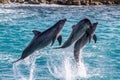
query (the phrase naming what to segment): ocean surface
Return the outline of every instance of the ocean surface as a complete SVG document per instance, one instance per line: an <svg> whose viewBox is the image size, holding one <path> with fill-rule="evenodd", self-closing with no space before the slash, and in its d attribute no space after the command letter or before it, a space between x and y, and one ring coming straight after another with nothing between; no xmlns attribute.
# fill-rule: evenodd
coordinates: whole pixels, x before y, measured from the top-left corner
<svg viewBox="0 0 120 80"><path fill-rule="evenodd" d="M48 6L42 5L43 6L37 5L17 5L11 4L13 5L0 5L0 80L120 80L120 6L72 6L46 5ZM55 43L52 47L49 45L46 47L40 50L35 52L30 56L26 58L26 59L14 64L11 63L21 57L22 52L25 48L30 42L34 36L34 35L31 30L38 30L42 32L49 28L53 25L59 20L64 18L68 18L61 33L63 37L63 41L62 44L66 41L72 30L71 26L75 24L81 20L85 18L89 18L92 22L97 22L99 23L96 30L95 34L97 35L97 43L96 43L92 40L90 44L89 43L82 49L81 54L82 59L79 67L76 67L76 64L73 55L73 45L65 49L61 49L55 50L51 48L58 46L59 46L57 41L55 41Z"/></svg>

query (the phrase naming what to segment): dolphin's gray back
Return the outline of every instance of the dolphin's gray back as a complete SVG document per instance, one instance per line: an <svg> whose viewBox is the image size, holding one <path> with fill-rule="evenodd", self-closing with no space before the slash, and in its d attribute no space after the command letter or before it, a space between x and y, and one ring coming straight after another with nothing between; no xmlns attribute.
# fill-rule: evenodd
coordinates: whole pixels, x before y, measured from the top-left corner
<svg viewBox="0 0 120 80"><path fill-rule="evenodd" d="M61 48L65 48L70 46L71 45L76 41L82 37L85 33L87 29L91 26L91 23L89 19L86 18L84 19L79 22L73 27L71 28L73 29L69 37L64 43Z"/></svg>

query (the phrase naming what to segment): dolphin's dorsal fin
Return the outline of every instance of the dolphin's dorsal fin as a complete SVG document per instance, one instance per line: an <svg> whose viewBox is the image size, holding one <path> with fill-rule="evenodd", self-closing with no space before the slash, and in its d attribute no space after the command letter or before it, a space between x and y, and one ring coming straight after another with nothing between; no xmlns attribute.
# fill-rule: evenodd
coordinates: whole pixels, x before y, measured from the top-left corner
<svg viewBox="0 0 120 80"><path fill-rule="evenodd" d="M57 39L59 43L60 46L62 42L62 36L60 34L59 37Z"/></svg>
<svg viewBox="0 0 120 80"><path fill-rule="evenodd" d="M41 32L36 30L31 31L33 32L35 36L39 34L41 34Z"/></svg>
<svg viewBox="0 0 120 80"><path fill-rule="evenodd" d="M93 38L94 42L96 43L97 42L97 38L95 34L94 33Z"/></svg>

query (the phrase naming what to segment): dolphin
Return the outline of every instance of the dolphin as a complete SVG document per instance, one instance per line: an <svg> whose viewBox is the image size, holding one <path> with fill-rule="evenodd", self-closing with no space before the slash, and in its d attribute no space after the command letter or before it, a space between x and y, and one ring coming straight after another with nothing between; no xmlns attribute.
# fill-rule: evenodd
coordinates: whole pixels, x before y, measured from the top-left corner
<svg viewBox="0 0 120 80"><path fill-rule="evenodd" d="M55 24L51 27L43 32L42 32L35 30L31 31L34 33L34 36L32 40L28 46L23 50L22 55L19 59L13 62L14 63L27 57L37 50L41 49L45 47L51 43L51 47L52 46L57 38L58 41L60 46L62 41L62 35L61 37L60 33L64 25L67 20L66 18L61 20L60 20Z"/></svg>
<svg viewBox="0 0 120 80"><path fill-rule="evenodd" d="M92 25L91 21L87 18L84 19L80 21L75 25L72 26L72 31L69 37L68 38L61 47L56 47L53 49L65 48L69 47L71 45L85 34L83 33L86 33L86 31L89 27L90 29ZM88 34L89 34L89 33L88 32Z"/></svg>
<svg viewBox="0 0 120 80"><path fill-rule="evenodd" d="M89 35L86 33L78 40L76 42L74 46L74 56L75 60L77 63L78 66L79 64L79 57L80 51L85 45L85 44L89 42L89 36L92 38L93 37L95 44L97 40L97 38L95 34L94 35L98 22L95 23L93 23L93 25L91 29L87 29L87 32L88 30L90 34Z"/></svg>

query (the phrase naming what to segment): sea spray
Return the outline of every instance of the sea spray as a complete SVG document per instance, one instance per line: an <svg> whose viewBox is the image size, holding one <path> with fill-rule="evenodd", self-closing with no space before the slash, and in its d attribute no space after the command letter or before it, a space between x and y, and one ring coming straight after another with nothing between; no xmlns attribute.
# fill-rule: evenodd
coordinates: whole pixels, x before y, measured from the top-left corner
<svg viewBox="0 0 120 80"><path fill-rule="evenodd" d="M53 53L49 55L47 61L47 67L49 71L50 74L55 78L59 79L63 79L63 75L64 71L63 68L65 67L62 66L63 62L63 58L64 60L63 55L62 56L60 52L57 56L56 52L57 54L59 51L60 50L56 51L57 50L53 51L55 50L50 51ZM58 58L58 56L59 56L59 57ZM53 59L53 57L54 57L54 58Z"/></svg>
<svg viewBox="0 0 120 80"><path fill-rule="evenodd" d="M98 42L95 44L87 44L83 51L82 56L83 56L82 61L83 59L82 63L84 64L87 74L87 80L109 80L120 79L120 70L119 65L120 59L119 61L120 51L120 5L102 6L80 6L82 7L77 6L74 8L70 7L72 6L61 7L57 7L51 6L51 8L47 6L48 7L41 7L41 5L37 5L37 6L34 5L30 6L25 4L23 5L19 4L14 4L2 5L1 3L0 8L0 44L0 79L3 80L14 80L23 79L18 75L19 70L22 71L22 76L29 80L29 67L27 67L27 71L26 72L26 67L22 68L20 66L20 70L17 66L15 67L19 69L18 72L13 69L13 65L9 62L16 60L21 53L21 51L33 37L33 33L30 31L34 29L38 30L43 31L56 21L63 18L63 17L68 18L68 20L62 32L63 42L66 40L69 35L70 31L72 30L70 26L71 26L80 20L86 17L91 19L93 22L97 22L96 21L100 23L96 31L96 34L98 38ZM34 68L38 68L35 73L35 78L38 78L35 80L45 80L46 76L48 78L46 80L62 80L61 78L57 78L53 77L46 67L46 60L49 56L46 55L41 58L39 58L36 62L36 67ZM73 58L73 52L67 51L63 49L60 51L56 50L56 52L57 56L52 57L53 60L59 61L59 57L62 53L64 50L64 54L68 56L65 52L69 52L71 56L70 61L72 58L73 63L70 62L76 72L71 74L76 75L78 70L76 66L75 62ZM59 72L60 73L59 71L64 70L61 63L54 66L57 68L55 70ZM80 77L77 79L82 80L86 80L86 79ZM46 53L49 54L54 55L54 52L50 53ZM48 50L49 52L49 48L46 49L41 52ZM65 59L61 58L60 58L61 62ZM54 71L53 66L49 66L53 69ZM62 72L61 74L58 76L62 76ZM97 47L92 47L95 45ZM68 49L74 49L72 48L74 47L70 48ZM49 73L44 73L44 72L48 72ZM60 66L60 68L58 67L56 66ZM14 73L13 75L13 71L15 71ZM54 42L57 43L57 41ZM54 75L57 76L59 75Z"/></svg>
<svg viewBox="0 0 120 80"><path fill-rule="evenodd" d="M35 69L36 65L35 63L37 58L40 57L41 57L41 55L40 51L36 51L35 54L31 55L30 58L31 56L30 62L31 60L30 71L29 80L34 80L35 78L34 79L35 71L36 67Z"/></svg>
<svg viewBox="0 0 120 80"><path fill-rule="evenodd" d="M77 66L77 71L78 69L77 74L80 78L81 77L86 78L87 76L86 68L84 64L85 63L80 62L80 64L81 65Z"/></svg>
<svg viewBox="0 0 120 80"><path fill-rule="evenodd" d="M62 72L61 74L60 67L56 65L59 65L55 63L57 62L55 61L50 57L49 57L47 61L47 67L49 71L49 72L53 77L58 78L58 79L62 77Z"/></svg>
<svg viewBox="0 0 120 80"><path fill-rule="evenodd" d="M29 80L33 80L34 78L35 65L36 59L34 55L32 60L33 62L32 61L31 66L30 71Z"/></svg>
<svg viewBox="0 0 120 80"><path fill-rule="evenodd" d="M69 61L69 58L65 58L64 64L65 74L65 80L73 80L73 76L72 72L71 65Z"/></svg>
<svg viewBox="0 0 120 80"><path fill-rule="evenodd" d="M77 76L85 78L87 77L87 73L86 68L84 64L84 62L82 58L82 49L81 49L79 57L79 65L77 65Z"/></svg>
<svg viewBox="0 0 120 80"><path fill-rule="evenodd" d="M47 61L47 66L49 71L52 76L58 79L69 80L74 80L83 78L87 78L87 72L86 68L84 64L84 61L82 60L82 56L80 53L80 64L78 67L75 62L72 54L74 53L72 53L67 49L63 50L65 51L57 50L55 51L53 50L51 55L49 57Z"/></svg>
<svg viewBox="0 0 120 80"><path fill-rule="evenodd" d="M14 76L15 80L27 80L21 72L19 68L19 64L21 63L15 63L14 65L13 63L13 68Z"/></svg>
<svg viewBox="0 0 120 80"><path fill-rule="evenodd" d="M58 59L49 58L49 60L47 64L48 69L51 75L58 79L67 80L74 80L75 78L75 77L73 73L74 73L74 70L75 66L74 69L71 63L71 59L68 59L71 57L65 57L61 55L58 55L60 56L56 58Z"/></svg>
<svg viewBox="0 0 120 80"><path fill-rule="evenodd" d="M23 60L13 64L13 68L14 76L15 80L34 80L35 68L35 63L37 58L41 56L37 56L41 54L40 53L38 50L37 52L34 53L36 54L33 54ZM29 76L25 76L24 72L28 72L26 74L30 75ZM24 71L23 69L24 66Z"/></svg>

